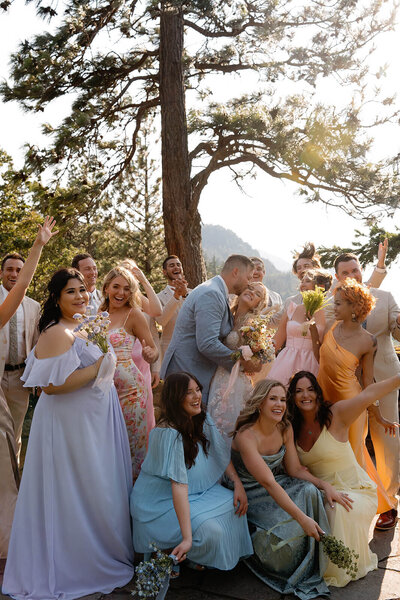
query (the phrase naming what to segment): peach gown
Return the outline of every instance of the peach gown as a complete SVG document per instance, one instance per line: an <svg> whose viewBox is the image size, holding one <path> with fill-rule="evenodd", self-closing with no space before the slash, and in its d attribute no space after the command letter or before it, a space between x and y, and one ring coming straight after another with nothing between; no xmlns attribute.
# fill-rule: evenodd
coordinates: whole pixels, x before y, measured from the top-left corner
<svg viewBox="0 0 400 600"><path fill-rule="evenodd" d="M351 399L360 393L362 389L356 375L356 371L359 365L359 360L355 355L336 342L333 332L337 324L336 322L325 335L320 352L320 366L318 376L318 382L322 389L325 400L332 403L346 399ZM349 430L349 440L358 463L368 474L377 485L378 503L378 514L387 511L393 507L372 461L365 444L368 427L367 411L365 410L351 426Z"/></svg>

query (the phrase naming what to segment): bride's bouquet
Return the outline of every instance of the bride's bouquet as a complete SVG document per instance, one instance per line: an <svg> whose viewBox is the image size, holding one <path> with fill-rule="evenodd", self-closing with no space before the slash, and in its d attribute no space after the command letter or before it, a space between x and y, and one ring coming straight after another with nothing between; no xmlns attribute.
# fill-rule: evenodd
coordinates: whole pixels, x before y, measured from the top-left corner
<svg viewBox="0 0 400 600"><path fill-rule="evenodd" d="M225 401L231 392L238 376L240 365L239 359L258 361L262 363L271 362L275 357L275 347L272 340L274 333L268 326L268 322L271 315L267 315L263 316L259 315L252 318L238 330L244 343L236 351L232 353L232 359L237 362L232 369L227 388L221 400Z"/></svg>
<svg viewBox="0 0 400 600"><path fill-rule="evenodd" d="M238 361L241 357L245 360L254 360L262 363L271 362L275 356L275 348L272 340L274 333L268 326L269 316L256 316L249 320L245 325L240 328L239 332L245 345L240 346L232 355L232 360Z"/></svg>
<svg viewBox="0 0 400 600"><path fill-rule="evenodd" d="M83 315L79 313L74 314L73 318L79 322L73 332L82 332L86 333L86 341L87 345L91 342L98 346L98 347L105 356L102 362L96 378L92 386L99 389L105 394L109 393L113 380L116 363L115 355L110 350L107 338L107 332L110 324L109 313L105 311L93 316Z"/></svg>

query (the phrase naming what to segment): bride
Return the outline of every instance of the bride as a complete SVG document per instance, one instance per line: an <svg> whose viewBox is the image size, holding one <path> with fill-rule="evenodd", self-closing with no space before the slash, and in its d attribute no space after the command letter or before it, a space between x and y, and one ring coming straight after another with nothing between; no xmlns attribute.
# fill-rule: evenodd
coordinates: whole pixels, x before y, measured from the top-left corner
<svg viewBox="0 0 400 600"><path fill-rule="evenodd" d="M231 445L231 439L229 435L233 430L237 418L252 390L251 378L241 369L232 389L227 398L223 398L228 386L230 372L220 365L216 371L211 383L207 411L211 416L227 444ZM266 287L260 282L253 282L237 297L231 308L234 319L234 326L232 330L224 340L225 345L234 351L243 344L239 330L253 317L260 315L268 303L268 296Z"/></svg>

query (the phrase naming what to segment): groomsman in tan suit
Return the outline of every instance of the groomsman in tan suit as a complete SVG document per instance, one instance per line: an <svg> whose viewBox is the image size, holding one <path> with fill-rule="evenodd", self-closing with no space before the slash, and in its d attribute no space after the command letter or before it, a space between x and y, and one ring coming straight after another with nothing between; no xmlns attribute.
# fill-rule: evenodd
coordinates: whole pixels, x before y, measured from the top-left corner
<svg viewBox="0 0 400 600"><path fill-rule="evenodd" d="M25 367L25 360L38 339L38 324L40 313L40 306L38 302L25 296L17 311L6 325L0 331L0 366L1 386L13 420L18 460L20 455L22 429L23 423L28 406L30 389L24 388L20 378ZM2 304L9 292L15 284L25 261L19 253L13 253L5 256L2 261L0 275L2 282L0 289L0 304Z"/></svg>
<svg viewBox="0 0 400 600"><path fill-rule="evenodd" d="M377 383L400 372L400 364L397 358L392 341L391 336L400 341L400 309L393 296L390 292L374 288L370 288L371 293L376 297L377 303L363 325L377 340L377 350L374 362L374 376ZM375 422L372 409L369 413L369 423L370 433L374 448L377 470L379 476L393 505L397 506L396 496L399 486L400 471L399 467L400 445L398 429L393 437L385 433L385 428ZM337 257L334 264L337 281L343 281L347 277L351 277L362 283L361 267L355 254L347 253ZM398 405L398 394L397 390L379 401L379 408L383 417L392 422L398 422L399 418ZM378 519L376 525L378 529L389 529L394 526L396 522L397 510L394 509L381 514ZM325 310L327 325L334 322L333 305L328 305Z"/></svg>
<svg viewBox="0 0 400 600"><path fill-rule="evenodd" d="M178 257L174 255L170 255L163 261L163 272L168 282L167 286L163 290L157 294L162 306L162 314L155 319L162 327L162 333L160 341L161 351L161 361L162 361L173 334L176 320L185 298L186 298L191 290L187 287L187 283L184 277L182 265Z"/></svg>

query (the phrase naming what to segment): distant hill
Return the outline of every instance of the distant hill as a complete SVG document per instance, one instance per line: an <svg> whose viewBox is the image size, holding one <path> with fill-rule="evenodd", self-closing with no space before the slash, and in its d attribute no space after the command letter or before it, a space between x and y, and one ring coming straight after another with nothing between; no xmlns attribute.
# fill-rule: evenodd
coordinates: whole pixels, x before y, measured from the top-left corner
<svg viewBox="0 0 400 600"><path fill-rule="evenodd" d="M279 271L269 259L260 256L259 252L249 244L245 242L236 234L233 231L218 225L206 225L202 226L202 244L209 277L219 273L221 266L228 256L232 254L243 254L247 256L259 256L264 262L266 269L266 276L263 282L273 290L279 292L284 299L296 292L297 279L288 271L286 272Z"/></svg>

